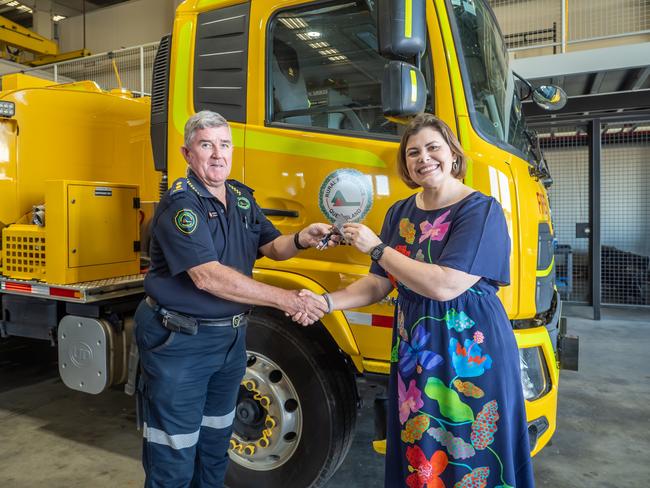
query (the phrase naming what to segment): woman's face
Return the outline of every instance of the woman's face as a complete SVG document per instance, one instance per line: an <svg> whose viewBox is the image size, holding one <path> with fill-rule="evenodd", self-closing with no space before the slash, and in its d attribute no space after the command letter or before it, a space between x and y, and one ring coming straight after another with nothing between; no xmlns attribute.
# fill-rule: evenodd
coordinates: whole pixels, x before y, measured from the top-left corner
<svg viewBox="0 0 650 488"><path fill-rule="evenodd" d="M429 127L425 127L408 139L405 151L405 159L409 175L414 182L424 188L438 188L450 178L455 178L451 173L453 164L457 158L439 131Z"/></svg>

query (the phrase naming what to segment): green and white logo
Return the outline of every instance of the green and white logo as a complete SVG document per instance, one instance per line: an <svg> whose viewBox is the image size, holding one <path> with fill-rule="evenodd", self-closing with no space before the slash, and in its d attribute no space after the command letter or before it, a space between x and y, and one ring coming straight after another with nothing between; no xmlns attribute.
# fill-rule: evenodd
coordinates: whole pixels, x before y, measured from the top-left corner
<svg viewBox="0 0 650 488"><path fill-rule="evenodd" d="M187 209L180 209L176 214L174 220L176 227L183 233L188 235L193 233L196 229L198 222L197 215L193 210Z"/></svg>
<svg viewBox="0 0 650 488"><path fill-rule="evenodd" d="M248 210L251 206L250 201L245 197L241 196L237 198L237 203L238 207L244 210Z"/></svg>
<svg viewBox="0 0 650 488"><path fill-rule="evenodd" d="M349 222L359 222L363 220L373 205L373 195L371 177L353 169L342 169L329 174L325 179L319 191L319 203L321 210L328 220L333 223L338 220L345 220Z"/></svg>

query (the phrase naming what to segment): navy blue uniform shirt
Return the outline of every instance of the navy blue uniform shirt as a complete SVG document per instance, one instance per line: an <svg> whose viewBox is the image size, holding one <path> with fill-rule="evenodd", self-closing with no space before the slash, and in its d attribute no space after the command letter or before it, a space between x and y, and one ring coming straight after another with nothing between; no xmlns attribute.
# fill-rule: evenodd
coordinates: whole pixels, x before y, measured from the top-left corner
<svg viewBox="0 0 650 488"><path fill-rule="evenodd" d="M153 218L150 248L151 266L144 283L146 293L167 309L200 318L211 319L234 315L250 310L250 305L225 300L197 289L186 270L213 260L230 267L250 277L260 247L274 240L281 234L262 212L253 197L253 191L248 187L234 180L226 180L227 209L216 197L212 196L194 174L190 171L188 177L177 179L161 200Z"/></svg>

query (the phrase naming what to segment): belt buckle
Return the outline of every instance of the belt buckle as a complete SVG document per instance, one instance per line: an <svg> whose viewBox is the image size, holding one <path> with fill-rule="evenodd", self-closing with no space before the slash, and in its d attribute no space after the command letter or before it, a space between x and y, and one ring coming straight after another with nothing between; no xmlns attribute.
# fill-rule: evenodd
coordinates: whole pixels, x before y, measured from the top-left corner
<svg viewBox="0 0 650 488"><path fill-rule="evenodd" d="M243 314L239 314L232 317L232 327L234 328L238 328L243 322Z"/></svg>

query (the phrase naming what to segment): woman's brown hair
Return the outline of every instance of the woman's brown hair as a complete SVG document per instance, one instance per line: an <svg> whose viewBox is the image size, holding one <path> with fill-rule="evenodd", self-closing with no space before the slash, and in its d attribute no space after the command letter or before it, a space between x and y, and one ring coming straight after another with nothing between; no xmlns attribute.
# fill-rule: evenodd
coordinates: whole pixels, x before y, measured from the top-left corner
<svg viewBox="0 0 650 488"><path fill-rule="evenodd" d="M457 156L455 170L452 165L451 175L458 179L463 179L466 173L467 164L465 154L459 141L448 125L440 119L430 114L423 113L418 115L412 119L403 135L401 139L397 158L399 175L408 187L413 188L417 188L420 186L412 180L409 174L406 162L406 148L409 138L416 134L421 130L428 127L440 133L445 141L449 146L453 154Z"/></svg>

